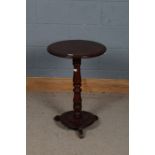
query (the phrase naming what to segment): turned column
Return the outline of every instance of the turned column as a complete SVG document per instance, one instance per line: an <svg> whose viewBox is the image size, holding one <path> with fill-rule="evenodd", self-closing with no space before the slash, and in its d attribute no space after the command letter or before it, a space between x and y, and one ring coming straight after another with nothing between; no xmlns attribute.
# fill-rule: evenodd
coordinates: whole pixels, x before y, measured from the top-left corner
<svg viewBox="0 0 155 155"><path fill-rule="evenodd" d="M81 75L80 71L81 59L79 58L74 58L73 61L73 67L74 65L73 74L73 88L74 86L73 90L74 94L73 101L74 116L77 120L78 119L81 117L82 104L81 93Z"/></svg>

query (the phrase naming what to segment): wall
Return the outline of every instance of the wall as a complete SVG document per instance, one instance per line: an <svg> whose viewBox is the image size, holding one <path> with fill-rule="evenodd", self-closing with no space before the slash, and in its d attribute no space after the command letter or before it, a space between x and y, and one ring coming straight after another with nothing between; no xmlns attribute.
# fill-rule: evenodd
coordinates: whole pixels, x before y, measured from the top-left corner
<svg viewBox="0 0 155 155"><path fill-rule="evenodd" d="M64 77L72 77L72 64L71 60L64 59L52 56L47 53L46 48L49 44L57 41L71 39L84 39L96 41L105 44L108 50L104 55L96 58L84 60L82 62L82 73L83 77L102 78L128 78L128 0L27 0L27 76L41 76Z"/></svg>

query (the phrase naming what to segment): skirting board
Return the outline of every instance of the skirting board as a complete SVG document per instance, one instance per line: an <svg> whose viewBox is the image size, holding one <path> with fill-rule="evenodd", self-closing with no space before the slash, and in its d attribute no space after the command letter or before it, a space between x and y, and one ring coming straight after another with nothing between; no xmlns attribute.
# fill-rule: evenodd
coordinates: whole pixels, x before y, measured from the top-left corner
<svg viewBox="0 0 155 155"><path fill-rule="evenodd" d="M27 77L27 81L26 88L27 86L27 91L48 92L70 92L73 90L72 79L70 78L55 78L37 77ZM85 92L90 92L107 93L105 92L112 93L128 93L129 91L129 80L123 79L95 79L85 78L87 79L82 79L82 91Z"/></svg>

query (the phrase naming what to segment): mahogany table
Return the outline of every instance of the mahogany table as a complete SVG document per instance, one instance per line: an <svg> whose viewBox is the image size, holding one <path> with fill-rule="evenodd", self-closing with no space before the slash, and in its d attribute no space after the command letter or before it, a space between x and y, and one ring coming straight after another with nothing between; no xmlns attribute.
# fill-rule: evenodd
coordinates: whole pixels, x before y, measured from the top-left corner
<svg viewBox="0 0 155 155"><path fill-rule="evenodd" d="M49 45L47 49L50 54L60 57L65 58L71 58L73 62L74 69L73 70L73 90L74 94L73 101L73 111L66 112L60 115L55 116L54 119L55 121L59 121L66 126L71 129L77 130L79 134L79 137L82 138L84 137L83 130L86 127L90 125L97 120L98 120L98 117L90 112L82 111L82 107L81 88L81 75L80 71L81 59L84 58L89 58L99 56L106 52L106 47L102 44L91 41L81 40L65 40L67 41L62 41L54 43L50 45Z"/></svg>

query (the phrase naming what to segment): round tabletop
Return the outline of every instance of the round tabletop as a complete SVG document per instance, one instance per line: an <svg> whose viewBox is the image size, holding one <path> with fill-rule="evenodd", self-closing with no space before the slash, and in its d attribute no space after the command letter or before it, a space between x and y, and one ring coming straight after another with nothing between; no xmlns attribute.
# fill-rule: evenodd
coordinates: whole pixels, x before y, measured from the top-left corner
<svg viewBox="0 0 155 155"><path fill-rule="evenodd" d="M86 58L95 57L101 55L106 52L106 47L103 45L99 43L91 41L81 40L65 40L67 41L62 41L54 43L50 45L49 45L47 49L50 54L60 57L69 58Z"/></svg>

